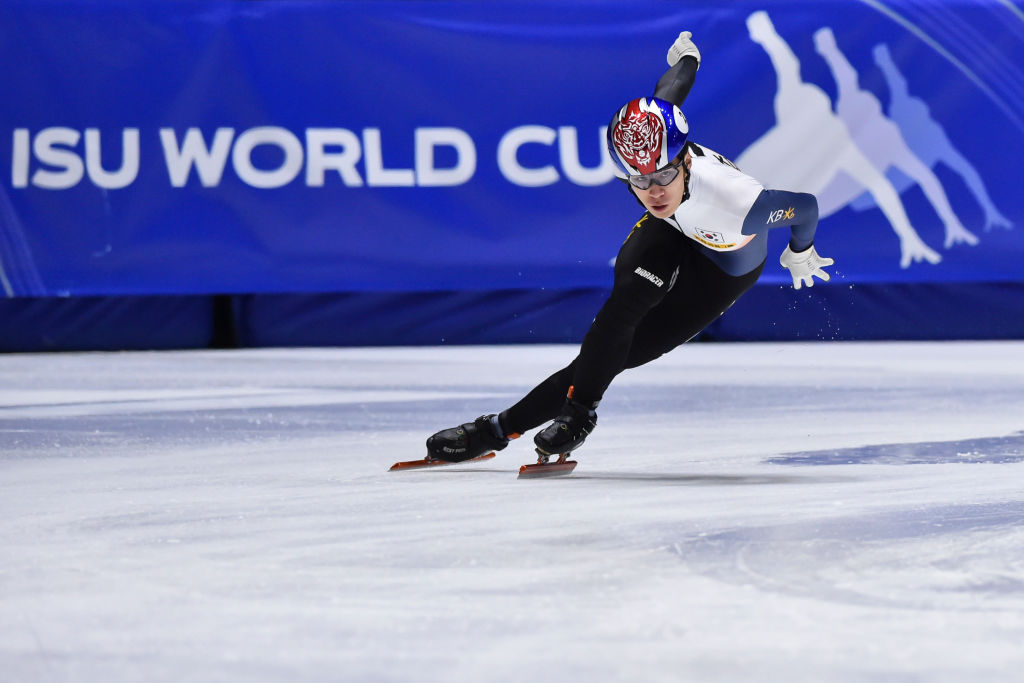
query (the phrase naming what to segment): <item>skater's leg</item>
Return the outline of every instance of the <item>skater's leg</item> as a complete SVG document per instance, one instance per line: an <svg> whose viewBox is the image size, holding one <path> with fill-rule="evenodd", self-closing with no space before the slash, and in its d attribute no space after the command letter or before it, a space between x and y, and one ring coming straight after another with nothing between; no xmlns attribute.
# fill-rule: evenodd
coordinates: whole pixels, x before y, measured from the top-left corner
<svg viewBox="0 0 1024 683"><path fill-rule="evenodd" d="M575 359L571 364L553 374L539 384L518 402L500 414L501 425L506 433L522 434L555 418L559 413L565 402L567 393L575 370Z"/></svg>
<svg viewBox="0 0 1024 683"><path fill-rule="evenodd" d="M763 264L750 273L737 277L726 274L701 254L694 253L692 258L680 270L676 283L662 302L648 313L637 329L624 369L639 367L661 356L696 336L718 318L745 292L757 281L763 268Z"/></svg>
<svg viewBox="0 0 1024 683"><path fill-rule="evenodd" d="M653 360L695 336L715 320L758 280L763 266L748 274L737 277L729 276L703 256L695 252L682 266L676 282L663 301L650 311L638 327L624 369L637 367ZM543 381L522 399L500 415L501 424L506 433L522 434L557 417L564 405L566 396L574 377L576 359L572 363Z"/></svg>
<svg viewBox="0 0 1024 683"><path fill-rule="evenodd" d="M756 282L763 267L763 263L750 273L737 277L726 274L694 248L682 258L675 281L664 298L647 312L636 327L629 343L629 348L621 367L614 368L611 377L617 376L623 369L636 367L652 360L687 341L724 313L740 295ZM594 403L571 400L564 402L553 422L534 436L534 442L541 457L557 454L565 455L581 446L597 425L596 404L603 396L597 396ZM559 377L559 386L565 386L569 380ZM573 382L581 381L574 377Z"/></svg>

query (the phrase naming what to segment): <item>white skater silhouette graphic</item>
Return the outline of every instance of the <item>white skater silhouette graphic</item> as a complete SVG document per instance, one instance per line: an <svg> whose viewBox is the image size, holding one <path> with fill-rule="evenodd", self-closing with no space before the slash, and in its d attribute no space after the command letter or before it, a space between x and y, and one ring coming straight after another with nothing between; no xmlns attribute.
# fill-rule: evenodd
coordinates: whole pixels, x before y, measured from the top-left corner
<svg viewBox="0 0 1024 683"><path fill-rule="evenodd" d="M833 112L830 97L820 88L801 79L799 61L787 43L779 36L766 12L758 11L748 16L747 25L751 38L763 47L775 68L778 84L774 102L776 125L746 149L737 159L738 166L768 185L812 193L818 196L839 174L845 174L872 195L899 238L901 251L900 266L905 268L914 262L923 260L933 264L941 262L941 256L924 243L911 225L896 191L886 178L865 156L855 144L845 123ZM840 206L819 206L821 216L826 217Z"/></svg>
<svg viewBox="0 0 1024 683"><path fill-rule="evenodd" d="M953 145L942 127L931 117L928 105L920 99L910 95L906 79L896 66L886 45L880 44L873 48L874 61L884 75L890 94L890 103L887 113L890 119L898 125L908 146L921 161L930 168L934 168L941 162L960 176L984 212L985 230L989 231L994 227L1011 229L1014 224L995 207L977 170ZM888 176L900 193L912 183L913 179L896 172ZM862 195L850 205L857 210L875 207L870 196Z"/></svg>
<svg viewBox="0 0 1024 683"><path fill-rule="evenodd" d="M918 183L945 225L945 248L958 243L977 244L979 240L964 227L955 214L937 177L909 148L898 126L883 115L881 103L872 93L859 87L857 73L841 51L830 28L822 27L813 36L816 49L829 66L836 81L838 92L836 111L847 126L856 144L878 171L884 174L892 166ZM823 213L831 213L847 205L864 191L856 180L846 175L839 175L818 196Z"/></svg>

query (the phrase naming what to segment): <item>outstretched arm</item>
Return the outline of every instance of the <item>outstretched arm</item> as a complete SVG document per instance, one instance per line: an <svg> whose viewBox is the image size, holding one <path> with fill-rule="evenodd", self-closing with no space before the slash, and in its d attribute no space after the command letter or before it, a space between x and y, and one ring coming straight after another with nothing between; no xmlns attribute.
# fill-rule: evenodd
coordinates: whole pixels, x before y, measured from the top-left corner
<svg viewBox="0 0 1024 683"><path fill-rule="evenodd" d="M746 234L754 234L774 228L788 225L791 230L790 241L780 258L780 264L791 272L795 289L800 289L802 285L813 286L813 276L827 282L831 277L822 267L833 265L833 259L820 257L815 250L813 243L818 221L818 207L816 198L813 194L776 190L764 190L753 204L745 219L742 232Z"/></svg>
<svg viewBox="0 0 1024 683"><path fill-rule="evenodd" d="M774 190L762 190L745 217L742 229L743 234L752 235L775 228L789 226L791 230L790 247L795 252L803 251L813 244L818 220L818 204L815 196L808 193Z"/></svg>
<svg viewBox="0 0 1024 683"><path fill-rule="evenodd" d="M681 33L667 52L667 61L670 68L661 76L656 85L654 96L672 103L677 106L681 106L693 85L700 62L700 54L696 46L692 41L690 32L686 31Z"/></svg>

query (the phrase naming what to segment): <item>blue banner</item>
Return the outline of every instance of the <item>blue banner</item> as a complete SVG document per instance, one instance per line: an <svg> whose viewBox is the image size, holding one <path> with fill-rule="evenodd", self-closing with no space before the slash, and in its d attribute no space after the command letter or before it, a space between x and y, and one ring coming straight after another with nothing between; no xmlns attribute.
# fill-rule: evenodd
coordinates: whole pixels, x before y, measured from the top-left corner
<svg viewBox="0 0 1024 683"><path fill-rule="evenodd" d="M936 3L870 0L826 3L704 2L648 5L641 14L633 2L546 2L116 1L5 0L0 8L0 286L7 297L231 293L566 289L609 286L611 259L642 210L614 178L604 145L604 126L622 102L650 93L665 67L665 52L680 30L691 30L704 59L685 107L694 140L721 152L768 186L814 192L822 205L817 250L835 259L839 283L1022 280L1024 210L1016 199L1024 145L1024 12L1008 2ZM763 282L788 282L772 255Z"/></svg>

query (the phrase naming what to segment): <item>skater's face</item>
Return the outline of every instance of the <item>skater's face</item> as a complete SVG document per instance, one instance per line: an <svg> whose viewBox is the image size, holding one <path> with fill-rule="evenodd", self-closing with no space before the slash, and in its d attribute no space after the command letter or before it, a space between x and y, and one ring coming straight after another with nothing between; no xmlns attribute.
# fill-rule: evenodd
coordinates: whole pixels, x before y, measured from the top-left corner
<svg viewBox="0 0 1024 683"><path fill-rule="evenodd" d="M680 171L671 182L665 185L659 185L652 181L647 189L641 189L633 185L633 191L644 206L657 218L666 218L670 216L677 210L685 195L687 178L691 161L690 154L686 153L684 163L676 162ZM651 175L659 173L671 167L666 167Z"/></svg>

